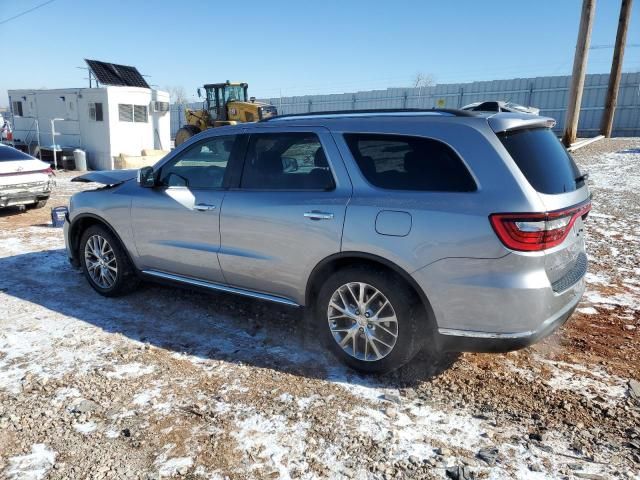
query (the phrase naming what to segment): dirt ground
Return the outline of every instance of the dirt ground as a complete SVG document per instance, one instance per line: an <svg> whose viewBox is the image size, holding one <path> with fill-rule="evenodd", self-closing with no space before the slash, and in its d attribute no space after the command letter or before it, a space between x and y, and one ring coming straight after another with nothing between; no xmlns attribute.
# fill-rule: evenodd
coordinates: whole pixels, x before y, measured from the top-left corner
<svg viewBox="0 0 640 480"><path fill-rule="evenodd" d="M534 347L507 354L423 355L404 369L384 377L363 377L339 365L332 356L299 334L300 311L225 295L207 294L148 284L129 296L112 300L99 297L67 262L61 230L50 227L49 206L66 205L72 192L92 186L69 182L74 173L59 173L56 190L47 208L21 213L16 209L0 212L0 477L11 479L73 479L182 477L192 479L228 479L351 478L359 479L450 478L455 479L640 478L640 383L640 336L640 139L602 140L574 154L593 191L593 210L586 224L590 262L587 293L572 319L554 335Z"/></svg>

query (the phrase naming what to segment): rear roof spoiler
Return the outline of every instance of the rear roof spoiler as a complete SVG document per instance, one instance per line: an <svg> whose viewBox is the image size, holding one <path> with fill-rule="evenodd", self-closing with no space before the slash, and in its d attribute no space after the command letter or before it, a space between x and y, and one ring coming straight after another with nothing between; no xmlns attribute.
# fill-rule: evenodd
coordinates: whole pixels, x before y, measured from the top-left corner
<svg viewBox="0 0 640 480"><path fill-rule="evenodd" d="M552 128L556 125L556 121L549 117L544 117L530 114L510 113L497 113L487 118L489 125L495 133L500 133L512 130L534 128Z"/></svg>

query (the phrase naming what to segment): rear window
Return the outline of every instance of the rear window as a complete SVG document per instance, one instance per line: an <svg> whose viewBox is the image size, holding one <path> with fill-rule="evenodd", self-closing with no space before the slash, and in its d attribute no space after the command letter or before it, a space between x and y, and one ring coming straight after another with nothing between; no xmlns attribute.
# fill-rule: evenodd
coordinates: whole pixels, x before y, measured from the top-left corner
<svg viewBox="0 0 640 480"><path fill-rule="evenodd" d="M501 141L532 187L542 194L557 194L574 191L584 185L584 179L580 178L581 174L572 158L551 130L546 128L536 128L510 131L498 135Z"/></svg>
<svg viewBox="0 0 640 480"><path fill-rule="evenodd" d="M32 160L34 158L21 151L11 147L7 146L0 146L0 161L4 161L27 160Z"/></svg>
<svg viewBox="0 0 640 480"><path fill-rule="evenodd" d="M380 188L394 190L435 191L466 192L476 190L476 185L465 165L455 152L448 146L440 141L419 137L378 134L345 134L344 136L352 154L364 176L372 185Z"/></svg>

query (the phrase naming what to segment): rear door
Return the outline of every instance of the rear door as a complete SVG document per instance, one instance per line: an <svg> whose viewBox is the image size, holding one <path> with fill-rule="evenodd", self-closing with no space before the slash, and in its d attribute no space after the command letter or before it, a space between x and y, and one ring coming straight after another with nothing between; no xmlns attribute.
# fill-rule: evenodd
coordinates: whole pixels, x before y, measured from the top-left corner
<svg viewBox="0 0 640 480"><path fill-rule="evenodd" d="M547 128L528 128L509 131L499 134L499 138L527 180L538 193L548 213L562 210L582 204L589 201L590 195L585 179L572 158L551 130ZM584 227L583 218L579 217L575 222L570 233L562 244L545 251L545 266L548 277L552 284L561 285L561 281L566 278L573 272L577 272L586 266L586 258L584 240Z"/></svg>
<svg viewBox="0 0 640 480"><path fill-rule="evenodd" d="M157 271L216 282L224 282L217 256L220 244L219 216L225 194L225 181L229 175L229 166L237 144L237 135L210 137L184 149L161 167L158 173L158 186L154 188L138 188L132 202L132 224L136 246L143 269Z"/></svg>
<svg viewBox="0 0 640 480"><path fill-rule="evenodd" d="M251 129L242 175L237 187L230 189L225 198L221 218L221 245L219 257L225 278L230 285L284 297L299 302L303 302L307 276L323 258L340 251L342 232L346 206L351 194L351 184L334 141L327 130L319 127L291 128L264 127L260 129Z"/></svg>

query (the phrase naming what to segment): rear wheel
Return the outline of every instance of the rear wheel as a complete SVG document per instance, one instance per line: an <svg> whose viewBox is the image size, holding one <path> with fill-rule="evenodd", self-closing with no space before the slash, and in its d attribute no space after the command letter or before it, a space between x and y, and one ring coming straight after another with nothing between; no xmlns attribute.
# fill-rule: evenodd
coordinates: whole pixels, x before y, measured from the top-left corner
<svg viewBox="0 0 640 480"><path fill-rule="evenodd" d="M109 297L128 293L136 288L139 281L122 246L116 237L106 228L100 225L95 225L88 228L81 237L79 248L79 256L82 270L90 285L100 294Z"/></svg>
<svg viewBox="0 0 640 480"><path fill-rule="evenodd" d="M29 204L26 205L26 208L29 209L39 209L45 207L45 206L47 203L48 199L43 199L45 200L40 200L35 203Z"/></svg>
<svg viewBox="0 0 640 480"><path fill-rule="evenodd" d="M320 290L316 306L316 324L331 350L345 363L355 369L370 373L384 373L397 369L411 360L423 345L427 334L427 319L422 305L409 286L400 278L386 271L368 267L350 267L341 270L330 276Z"/></svg>
<svg viewBox="0 0 640 480"><path fill-rule="evenodd" d="M185 125L179 129L176 134L175 141L175 145L176 147L180 145L188 140L196 134L200 133L200 129L193 125Z"/></svg>

